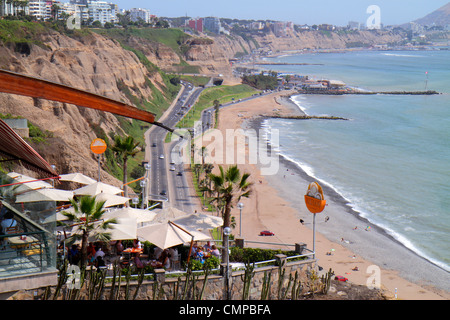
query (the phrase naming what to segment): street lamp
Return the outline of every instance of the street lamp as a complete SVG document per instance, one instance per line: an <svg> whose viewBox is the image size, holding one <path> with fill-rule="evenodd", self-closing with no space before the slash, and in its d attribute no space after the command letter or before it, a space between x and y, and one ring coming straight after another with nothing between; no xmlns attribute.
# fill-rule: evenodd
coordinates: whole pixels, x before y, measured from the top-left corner
<svg viewBox="0 0 450 320"><path fill-rule="evenodd" d="M147 186L149 182L149 174L151 167L152 166L148 163L144 163L144 167L146 171L145 178L145 179L141 181L141 187L143 186L144 188L143 199L143 203L145 203L145 207L142 208L144 208L148 206L148 191ZM142 183L142 182L146 182L143 184Z"/></svg>
<svg viewBox="0 0 450 320"><path fill-rule="evenodd" d="M135 206L135 209L136 207L139 202L139 198L138 197L134 197L133 199L132 197L132 202Z"/></svg>
<svg viewBox="0 0 450 320"><path fill-rule="evenodd" d="M231 228L229 227L225 227L223 231L225 244L226 256L226 284L227 300L229 300L231 299L231 295L229 281L229 275L230 277L229 268L229 236L231 233Z"/></svg>
<svg viewBox="0 0 450 320"><path fill-rule="evenodd" d="M242 237L242 209L244 208L244 204L240 202L237 205L240 210L240 225L239 236Z"/></svg>
<svg viewBox="0 0 450 320"><path fill-rule="evenodd" d="M145 209L146 187L147 183L146 180L141 180L140 183L140 185L142 189L142 200L141 209Z"/></svg>

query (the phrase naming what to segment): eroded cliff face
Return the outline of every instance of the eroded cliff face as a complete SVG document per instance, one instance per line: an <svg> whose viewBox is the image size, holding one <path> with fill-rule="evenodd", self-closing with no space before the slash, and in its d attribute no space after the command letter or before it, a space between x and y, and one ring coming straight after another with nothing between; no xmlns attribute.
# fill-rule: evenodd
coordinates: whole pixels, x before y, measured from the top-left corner
<svg viewBox="0 0 450 320"><path fill-rule="evenodd" d="M93 33L78 40L65 36L55 31L43 36L41 40L44 46L31 45L29 51L24 54L8 47L0 46L0 68L23 74L38 77L132 104L118 87L118 82L124 83L137 96L151 98L153 92L146 83L148 78L158 86L163 82L158 72L150 74L133 53L125 50L115 41ZM97 177L97 160L89 148L91 141L97 137L96 132L101 128L107 135L124 133L116 117L108 113L56 102L0 93L0 113L24 117L43 130L50 130L53 134L53 138L49 138L46 143L32 144L41 155L51 164L55 164L59 173L82 172L92 177ZM105 172L102 172L102 181L120 185L117 180Z"/></svg>

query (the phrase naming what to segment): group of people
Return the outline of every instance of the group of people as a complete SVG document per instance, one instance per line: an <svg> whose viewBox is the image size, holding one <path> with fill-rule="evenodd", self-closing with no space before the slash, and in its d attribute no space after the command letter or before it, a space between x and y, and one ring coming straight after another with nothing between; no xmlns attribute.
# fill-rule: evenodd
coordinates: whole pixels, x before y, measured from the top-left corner
<svg viewBox="0 0 450 320"><path fill-rule="evenodd" d="M178 251L174 248L167 249L163 250L157 247L156 247L154 251L154 259L147 262L142 261L139 253L135 255L133 261L136 267L136 268L140 269L144 268L149 265L155 268L159 268L170 269L172 265L172 260L178 259Z"/></svg>
<svg viewBox="0 0 450 320"><path fill-rule="evenodd" d="M220 257L220 252L215 245L211 245L210 241L209 241L203 246L198 246L197 242L194 243L192 249L191 253L191 257L198 260L202 263L204 263L205 258L211 257L212 256L216 257Z"/></svg>

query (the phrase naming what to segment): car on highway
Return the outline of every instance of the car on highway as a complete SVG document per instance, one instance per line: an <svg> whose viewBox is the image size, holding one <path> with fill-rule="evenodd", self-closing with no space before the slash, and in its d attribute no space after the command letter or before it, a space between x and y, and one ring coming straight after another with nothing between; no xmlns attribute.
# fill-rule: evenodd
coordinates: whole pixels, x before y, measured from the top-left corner
<svg viewBox="0 0 450 320"><path fill-rule="evenodd" d="M154 143L153 142L152 147L156 147L156 143Z"/></svg>
<svg viewBox="0 0 450 320"><path fill-rule="evenodd" d="M165 195L163 196L167 195L167 192L164 188L160 193L160 195Z"/></svg>
<svg viewBox="0 0 450 320"><path fill-rule="evenodd" d="M164 155L162 153L159 157L159 159L164 159Z"/></svg>
<svg viewBox="0 0 450 320"><path fill-rule="evenodd" d="M171 166L170 169L170 171L175 171L175 167L173 166Z"/></svg>
<svg viewBox="0 0 450 320"><path fill-rule="evenodd" d="M276 235L272 232L268 230L265 230L260 232L260 236L272 236Z"/></svg>
<svg viewBox="0 0 450 320"><path fill-rule="evenodd" d="M182 176L182 172L180 170L177 174L177 176Z"/></svg>

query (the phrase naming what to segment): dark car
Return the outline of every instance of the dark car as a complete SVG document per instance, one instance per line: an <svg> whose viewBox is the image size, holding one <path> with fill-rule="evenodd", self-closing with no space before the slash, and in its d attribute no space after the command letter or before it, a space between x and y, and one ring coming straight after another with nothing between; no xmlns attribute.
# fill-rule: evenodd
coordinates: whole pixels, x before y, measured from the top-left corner
<svg viewBox="0 0 450 320"><path fill-rule="evenodd" d="M276 235L272 232L267 230L262 231L260 232L260 236L272 236Z"/></svg>
<svg viewBox="0 0 450 320"><path fill-rule="evenodd" d="M177 176L182 176L182 172L180 170L177 174Z"/></svg>
<svg viewBox="0 0 450 320"><path fill-rule="evenodd" d="M160 195L165 195L163 196L167 195L167 192L164 188L160 193Z"/></svg>

